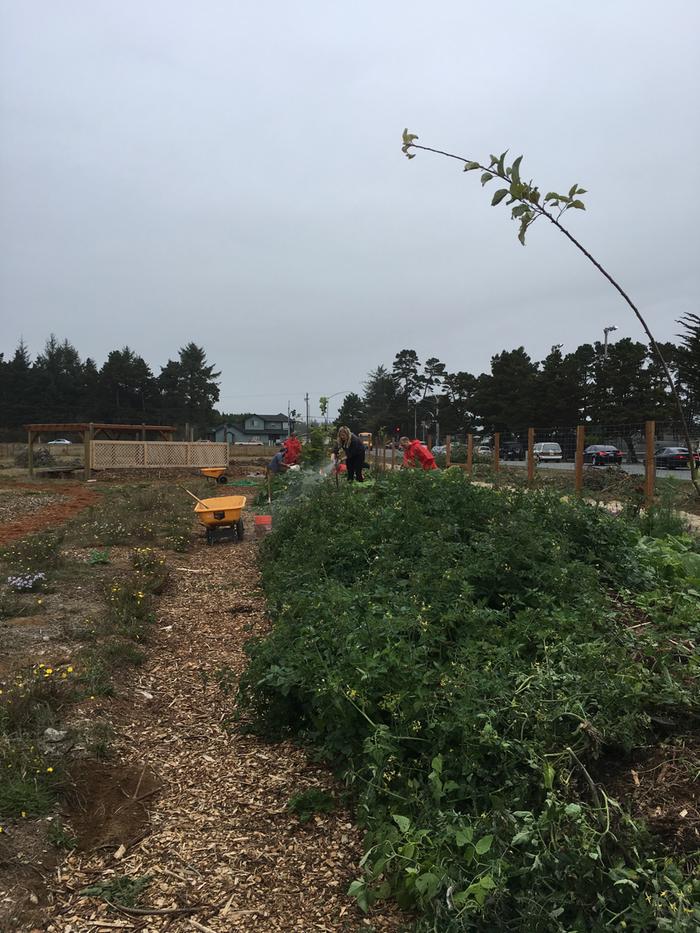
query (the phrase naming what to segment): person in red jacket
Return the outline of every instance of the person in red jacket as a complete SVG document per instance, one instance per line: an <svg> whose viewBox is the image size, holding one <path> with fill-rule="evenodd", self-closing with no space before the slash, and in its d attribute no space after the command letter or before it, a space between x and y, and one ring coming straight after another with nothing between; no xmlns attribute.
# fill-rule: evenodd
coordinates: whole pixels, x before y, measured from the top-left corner
<svg viewBox="0 0 700 933"><path fill-rule="evenodd" d="M291 432L289 436L282 445L282 449L285 453L284 462L288 467L297 463L301 454L302 446L295 433L296 432Z"/></svg>
<svg viewBox="0 0 700 933"><path fill-rule="evenodd" d="M416 439L412 440L405 436L400 438L400 445L403 450L403 467L420 467L424 470L433 470L438 468L435 460L425 444Z"/></svg>

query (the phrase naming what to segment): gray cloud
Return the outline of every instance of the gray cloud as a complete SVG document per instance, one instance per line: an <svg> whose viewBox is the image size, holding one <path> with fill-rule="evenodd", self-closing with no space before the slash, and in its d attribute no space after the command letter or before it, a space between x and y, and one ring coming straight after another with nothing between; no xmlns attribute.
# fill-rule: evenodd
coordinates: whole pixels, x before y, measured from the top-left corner
<svg viewBox="0 0 700 933"><path fill-rule="evenodd" d="M637 324L610 288L554 230L534 228L523 250L504 208L494 210L474 177L461 175L457 165L422 154L409 164L400 153L400 130L407 124L425 142L478 158L509 146L525 155L524 170L545 187L558 189L577 181L588 189L588 212L570 219L572 230L610 267L648 313L661 340L673 337L678 315L697 308L699 242L692 210L692 172L698 147L698 33L700 9L695 2L587 4L501 2L496 13L475 2L291 3L215 2L1 2L0 279L0 348L11 353L21 333L35 353L52 330L101 363L109 349L128 343L158 367L190 338L202 343L222 373L222 406L229 409L299 407L304 390L317 395L358 388L368 370L406 346L443 359L450 369L483 370L493 352L521 344L539 358L556 342L570 346L598 338L605 323L618 323L618 334L642 338Z"/></svg>

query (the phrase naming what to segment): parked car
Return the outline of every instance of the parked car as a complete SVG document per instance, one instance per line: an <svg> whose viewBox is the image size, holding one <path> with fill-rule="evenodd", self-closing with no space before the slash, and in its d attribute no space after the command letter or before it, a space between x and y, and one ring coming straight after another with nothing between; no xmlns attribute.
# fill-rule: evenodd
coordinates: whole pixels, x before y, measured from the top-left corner
<svg viewBox="0 0 700 933"><path fill-rule="evenodd" d="M589 445L584 451L584 463L590 463L596 466L622 465L623 455L619 449L611 445L597 445Z"/></svg>
<svg viewBox="0 0 700 933"><path fill-rule="evenodd" d="M501 460L508 461L525 460L526 448L520 441L507 441L500 444L500 456Z"/></svg>
<svg viewBox="0 0 700 933"><path fill-rule="evenodd" d="M48 445L69 445L72 443L70 440L63 438L58 438L60 439L55 439L48 442Z"/></svg>
<svg viewBox="0 0 700 933"><path fill-rule="evenodd" d="M558 443L552 442L541 442L535 444L533 448L533 455L536 462L545 461L561 462L563 458L562 449Z"/></svg>
<svg viewBox="0 0 700 933"><path fill-rule="evenodd" d="M490 445L485 443L479 445L477 450L477 454L480 455L490 456L492 453L492 449Z"/></svg>
<svg viewBox="0 0 700 933"><path fill-rule="evenodd" d="M690 454L687 448L683 447L666 447L657 452L655 456L655 463L657 468L662 468L671 470L676 469L689 469ZM693 458L696 466L700 465L700 453L695 452Z"/></svg>
<svg viewBox="0 0 700 933"><path fill-rule="evenodd" d="M431 451L433 455L440 454L446 454L447 450L446 445L434 445Z"/></svg>

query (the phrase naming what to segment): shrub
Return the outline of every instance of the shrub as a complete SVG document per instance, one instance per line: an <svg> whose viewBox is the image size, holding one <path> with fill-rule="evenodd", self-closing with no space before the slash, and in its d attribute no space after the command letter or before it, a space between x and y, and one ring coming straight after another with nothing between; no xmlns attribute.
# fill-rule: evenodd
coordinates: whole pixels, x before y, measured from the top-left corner
<svg viewBox="0 0 700 933"><path fill-rule="evenodd" d="M364 876L351 887L362 906L389 894L420 913L424 930L535 929L545 931L602 929L623 919L640 932L665 923L678 916L690 918L672 929L694 930L693 894L676 881L683 867L671 860L655 861L658 848L590 779L590 768L603 751L618 754L650 739L652 716L674 723L699 712L698 664L681 666L667 647L624 628L620 593L642 592L661 585L659 572L641 547L636 527L582 502L566 502L547 492L502 491L472 485L458 471L412 472L389 476L368 490L322 485L299 507L283 512L263 547L263 582L275 624L269 637L249 643L251 663L240 684L239 709L257 731L275 737L298 734L339 767L356 795L358 813L367 827ZM661 889L673 892L667 905L653 893Z"/></svg>

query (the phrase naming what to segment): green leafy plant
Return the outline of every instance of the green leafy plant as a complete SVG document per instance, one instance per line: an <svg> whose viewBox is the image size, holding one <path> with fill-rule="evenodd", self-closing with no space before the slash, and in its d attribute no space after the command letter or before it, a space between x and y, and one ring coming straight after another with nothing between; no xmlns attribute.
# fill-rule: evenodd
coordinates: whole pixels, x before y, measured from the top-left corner
<svg viewBox="0 0 700 933"><path fill-rule="evenodd" d="M99 882L84 888L80 892L80 896L99 898L116 905L129 908L133 908L137 906L139 899L152 880L150 876L141 876L134 878L127 876L115 876L106 881Z"/></svg>
<svg viewBox="0 0 700 933"><path fill-rule="evenodd" d="M362 907L388 895L420 915L419 930L601 930L624 920L637 933L653 928L631 919L647 915L650 897L661 929L674 912L652 893L686 870L685 864L635 822L594 777L601 756L623 760L633 747L654 741L654 722L661 719L669 730L700 717L700 664L676 646L688 630L661 601L693 588L680 551L672 559L651 554L637 526L581 501L563 502L557 493L476 487L459 470L390 474L362 493L321 483L299 505L282 512L262 549L264 586L274 624L269 636L248 643L251 662L240 683L239 710L256 731L276 738L292 735L314 745L344 776L367 832L361 877L351 888ZM647 594L667 628L628 628L632 602ZM693 930L693 898L677 884L684 919L678 930Z"/></svg>
<svg viewBox="0 0 700 933"><path fill-rule="evenodd" d="M307 790L294 795L288 800L287 809L296 815L300 823L307 823L316 813L328 813L333 811L336 805L333 797L328 792L316 787L312 787Z"/></svg>
<svg viewBox="0 0 700 933"><path fill-rule="evenodd" d="M92 565L104 565L110 563L110 554L108 549L101 550L93 549L88 553L88 563Z"/></svg>

